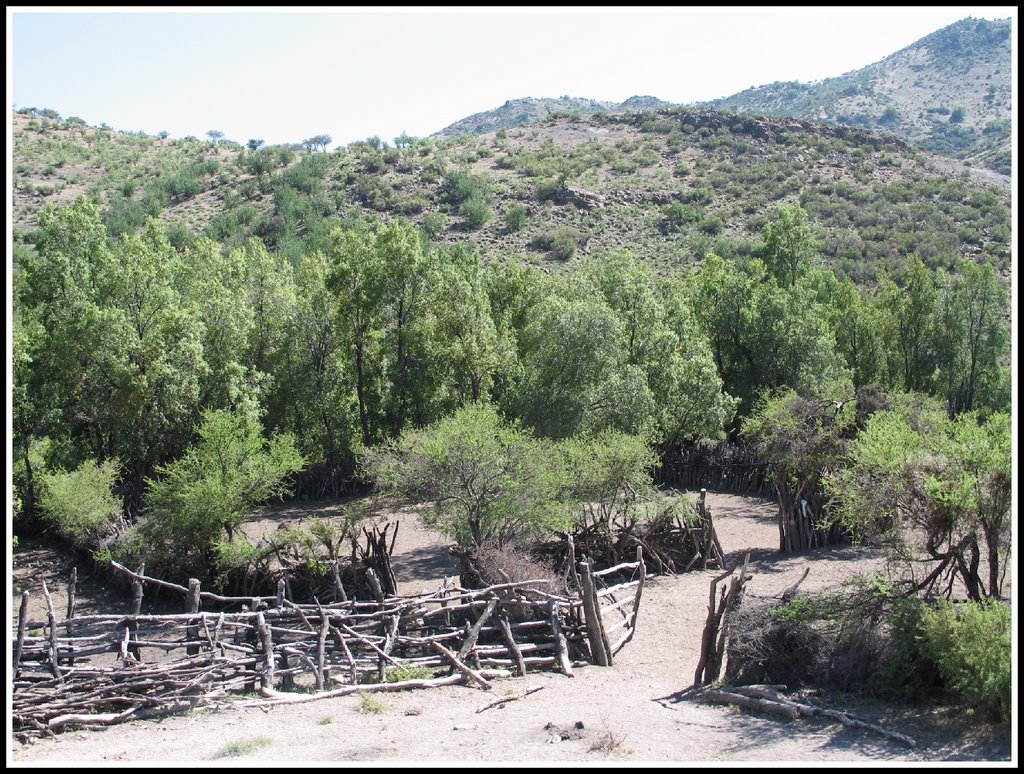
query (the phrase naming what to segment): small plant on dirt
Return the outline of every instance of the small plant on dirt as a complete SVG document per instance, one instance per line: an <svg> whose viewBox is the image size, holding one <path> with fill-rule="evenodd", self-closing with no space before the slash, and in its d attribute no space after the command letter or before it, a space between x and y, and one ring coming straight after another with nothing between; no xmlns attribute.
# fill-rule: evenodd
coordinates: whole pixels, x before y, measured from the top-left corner
<svg viewBox="0 0 1024 774"><path fill-rule="evenodd" d="M268 737L262 736L254 736L232 742L224 746L214 754L214 758L236 757L248 754L260 748L272 744L273 740Z"/></svg>
<svg viewBox="0 0 1024 774"><path fill-rule="evenodd" d="M399 662L400 663L387 667L385 675L385 682L390 683L402 682L409 680L427 680L432 679L435 675L434 671L427 667L418 667L411 664Z"/></svg>
<svg viewBox="0 0 1024 774"><path fill-rule="evenodd" d="M332 716L324 716L319 719L318 724L321 725L328 725L333 724L334 720Z"/></svg>
<svg viewBox="0 0 1024 774"><path fill-rule="evenodd" d="M632 753L633 749L624 744L626 738L624 733L613 731L606 727L591 744L589 748L589 752L618 753Z"/></svg>
<svg viewBox="0 0 1024 774"><path fill-rule="evenodd" d="M363 692L358 692L359 704L358 711L368 714L380 714L384 712L385 706L383 702L377 697L371 693Z"/></svg>

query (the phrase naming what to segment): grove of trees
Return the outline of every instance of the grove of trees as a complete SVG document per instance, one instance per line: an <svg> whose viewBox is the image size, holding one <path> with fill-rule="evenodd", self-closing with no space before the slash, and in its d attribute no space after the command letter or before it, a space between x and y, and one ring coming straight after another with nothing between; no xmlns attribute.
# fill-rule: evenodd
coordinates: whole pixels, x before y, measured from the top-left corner
<svg viewBox="0 0 1024 774"><path fill-rule="evenodd" d="M217 564L219 547L239 541L238 522L252 504L297 485L314 496L360 479L414 490L439 484L458 447L485 480L502 479L490 496L497 504L517 500L524 511L495 519L482 503L437 513L437 524L462 542L509 535L504 518L525 535L564 529L583 501L555 485L568 443L615 437L636 439L653 457L668 446L739 435L760 441L781 462L786 448L801 450L787 473L795 496L830 485L840 519L853 531L866 525L853 518L921 518L922 508L957 522L933 551L972 582L972 596L998 595L1006 528L996 463L979 459L977 448L1007 436L1009 400L1008 291L990 266L964 260L954 271L933 273L911 257L907 274L860 287L819 265L808 216L798 205L783 205L764 223L760 248L746 257L707 259L661 277L626 250L586 258L552 272L522 261L489 262L468 244L440 246L402 218L334 228L309 252L274 250L256 238L229 249L204 236L175 247L161 222L150 218L138 232L109 234L97 205L85 199L41 211L35 251L20 253L14 277L13 354L13 478L19 529L42 520L82 546L129 551L172 569ZM876 503L866 517L861 465L878 423L850 410L871 393L929 395L950 427L921 435L933 478L915 478L889 459L893 492L914 492L921 509ZM808 412L770 413L771 402L786 394L814 405L835 405L834 424L794 445L794 430ZM94 504L81 524L68 518L59 498L72 480L89 481ZM474 177L453 173L444 182L455 202L482 195ZM982 553L994 575L981 582L970 571Z"/></svg>

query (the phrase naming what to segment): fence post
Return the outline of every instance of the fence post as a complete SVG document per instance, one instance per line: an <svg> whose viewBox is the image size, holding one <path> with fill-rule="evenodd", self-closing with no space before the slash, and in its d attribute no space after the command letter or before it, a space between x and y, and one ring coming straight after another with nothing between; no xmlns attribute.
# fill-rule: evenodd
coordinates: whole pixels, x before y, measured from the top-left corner
<svg viewBox="0 0 1024 774"><path fill-rule="evenodd" d="M592 560L586 559L579 563L582 570L582 586L581 590L586 626L595 663L602 666L612 666L611 651L603 625L600 612L600 606L592 573Z"/></svg>
<svg viewBox="0 0 1024 774"><path fill-rule="evenodd" d="M199 612L200 606L200 580L190 577L189 582L187 600L187 612L195 614ZM198 631L198 627L193 621L186 629L186 639L190 642L197 640L199 635ZM199 654L200 649L198 645L187 645L186 652L190 656Z"/></svg>

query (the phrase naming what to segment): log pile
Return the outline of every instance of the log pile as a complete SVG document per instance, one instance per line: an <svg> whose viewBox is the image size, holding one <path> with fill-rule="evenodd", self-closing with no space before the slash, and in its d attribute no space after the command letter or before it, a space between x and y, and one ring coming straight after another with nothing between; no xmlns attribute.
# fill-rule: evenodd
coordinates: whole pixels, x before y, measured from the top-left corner
<svg viewBox="0 0 1024 774"><path fill-rule="evenodd" d="M556 669L571 677L575 666L590 663L607 664L634 634L646 568L641 560L596 572L584 561L580 569L590 580L590 590L576 599L539 591L544 581L521 581L472 590L447 582L435 592L409 598L382 593L374 599L338 601L330 604L296 604L288 601L283 581L274 597L230 598L202 592L194 579L187 589L119 566L139 589L148 583L184 593L183 614L142 615L140 590L129 614L72 615L59 622L50 603L46 621L27 620L27 591L23 596L13 653L13 727L19 735L45 734L70 726L102 725L231 701L234 706L305 701L359 691L398 690L462 683L489 690L491 678L524 674L531 669ZM607 587L603 579L632 573L633 579ZM255 692L260 698L238 701L234 694Z"/></svg>
<svg viewBox="0 0 1024 774"><path fill-rule="evenodd" d="M723 568L725 564L724 552L714 527L712 512L706 500L707 490L702 489L695 507L694 517L685 521L677 514L669 518L660 518L645 522L629 520L615 522L611 525L595 520L579 525L576 531L557 545L545 549L546 553L568 557L568 566L574 566L576 555L589 557L601 566L620 564L625 558L640 555L657 574L676 574L694 569Z"/></svg>
<svg viewBox="0 0 1024 774"><path fill-rule="evenodd" d="M708 685L718 680L728 646L728 618L739 602L745 584L749 579L748 568L750 554L746 553L739 577L732 577L736 569L735 564L713 579L710 584L708 614L702 635L701 654L695 671L694 686ZM716 597L716 590L718 583L727 578L731 578L729 584L721 589L720 597Z"/></svg>

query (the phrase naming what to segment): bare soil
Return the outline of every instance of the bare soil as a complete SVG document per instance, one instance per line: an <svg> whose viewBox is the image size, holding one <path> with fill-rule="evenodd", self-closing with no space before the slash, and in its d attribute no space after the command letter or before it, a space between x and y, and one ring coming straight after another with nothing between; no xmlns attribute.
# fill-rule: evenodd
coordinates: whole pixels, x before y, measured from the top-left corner
<svg viewBox="0 0 1024 774"><path fill-rule="evenodd" d="M23 745L9 737L8 765L43 766L66 764L248 766L270 764L357 766L411 763L455 765L538 764L566 761L602 766L650 763L715 765L793 762L799 765L880 765L910 762L1016 762L1016 741L1008 727L986 726L951 708L897 706L847 695L816 695L813 700L917 739L916 748L818 718L789 721L728 706L708 704L690 696L713 570L649 579L642 598L635 637L616 655L614 667L578 667L572 679L554 671L497 681L492 692L460 685L377 695L374 707L354 695L268 708L202 710L161 719L131 722L98 730L75 730ZM779 594L810 568L801 590L812 591L834 587L852 576L883 568L882 556L870 548L839 547L785 556L777 553L778 533L773 502L709 492L718 535L730 558L750 552L753 575L747 593L765 597ZM401 595L432 591L457 571L441 538L418 524L410 511L402 514L393 561ZM45 564L53 556L40 546L23 544L14 554L12 592L15 620L22 587L30 588L34 605L41 604L40 581L47 579L59 616L66 602L67 567ZM86 576L79 587L79 608L125 609L130 602L93 587ZM260 528L332 511L333 505L293 506L262 514ZM484 705L506 696L512 700L480 712Z"/></svg>

